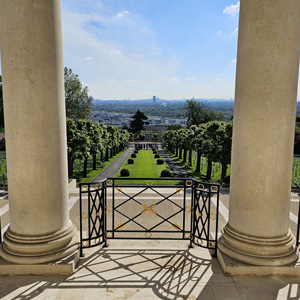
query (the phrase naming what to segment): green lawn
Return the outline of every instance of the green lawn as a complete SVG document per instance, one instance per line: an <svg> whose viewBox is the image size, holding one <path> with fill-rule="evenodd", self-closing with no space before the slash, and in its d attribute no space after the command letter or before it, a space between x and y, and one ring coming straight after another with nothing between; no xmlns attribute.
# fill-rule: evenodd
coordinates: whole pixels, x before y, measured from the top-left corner
<svg viewBox="0 0 300 300"><path fill-rule="evenodd" d="M130 178L159 178L162 170L169 169L166 163L162 165L157 165L156 161L158 160L154 158L153 150L139 150L139 152L134 160L134 164L130 164L126 161L120 169L116 177L121 177L120 173L123 168L128 169L130 173ZM116 180L116 184L145 184L145 180ZM177 180L164 180L166 181L155 180L152 184L161 184L172 185L177 184Z"/></svg>
<svg viewBox="0 0 300 300"><path fill-rule="evenodd" d="M195 172L196 165L197 161L197 155L196 151L193 151L192 160L192 166L188 166L188 155L187 157L187 161L186 163L182 162L184 161L170 152L169 153L169 154L173 159L179 163L196 179L202 181L207 181L205 180L207 168L206 163L206 158L202 156L201 163L201 167L200 172ZM212 175L212 179L208 182L212 182L215 180L220 180L221 178L221 164L213 162L213 168L211 169L215 170L211 173ZM230 164L228 164L227 173L227 175L230 175Z"/></svg>

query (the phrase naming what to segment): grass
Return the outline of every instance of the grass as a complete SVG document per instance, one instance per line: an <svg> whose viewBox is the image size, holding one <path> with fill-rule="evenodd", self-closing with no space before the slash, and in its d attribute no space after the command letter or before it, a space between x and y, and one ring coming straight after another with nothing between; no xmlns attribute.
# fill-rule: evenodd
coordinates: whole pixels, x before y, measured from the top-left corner
<svg viewBox="0 0 300 300"><path fill-rule="evenodd" d="M201 167L200 172L195 172L196 165L197 161L197 155L196 151L193 151L192 158L192 164L190 167L188 164L188 155L187 158L187 162L184 163L182 159L175 155L170 152L169 153L170 156L182 166L196 179L202 181L208 181L204 178L206 177L207 168L206 164L207 162L206 158L202 156L201 161ZM220 180L221 178L221 164L217 163L214 162L213 165L212 170L216 170L210 174L212 174L212 178L209 182L213 182L216 180ZM230 175L230 164L228 164L227 172L226 175Z"/></svg>
<svg viewBox="0 0 300 300"><path fill-rule="evenodd" d="M166 163L162 165L157 165L156 161L158 160L154 158L153 150L140 150L135 159L134 157L134 164L130 164L126 161L120 169L116 176L121 178L120 173L123 168L128 169L130 173L130 178L159 178L162 170L166 169L170 170ZM122 180L124 179L115 181L118 184L145 184L145 180ZM159 184L174 185L178 183L177 180L170 180L162 181L158 180L154 180L152 184Z"/></svg>
<svg viewBox="0 0 300 300"><path fill-rule="evenodd" d="M78 171L75 167L74 170L73 175L73 179L76 179L77 183L77 185L78 187L80 182L81 183L89 182L95 177L104 169L116 159L125 152L123 151L112 157L107 161L104 162L105 166L104 167L100 167L99 162L97 165L97 169L95 170L92 169L92 167L88 167L87 172L87 177L82 177L82 168L78 173Z"/></svg>

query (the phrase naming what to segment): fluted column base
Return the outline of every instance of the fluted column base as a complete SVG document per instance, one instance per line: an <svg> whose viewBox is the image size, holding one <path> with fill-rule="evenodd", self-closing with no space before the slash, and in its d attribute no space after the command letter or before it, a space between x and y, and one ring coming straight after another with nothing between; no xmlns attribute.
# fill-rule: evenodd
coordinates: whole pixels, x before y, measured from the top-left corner
<svg viewBox="0 0 300 300"><path fill-rule="evenodd" d="M79 248L79 239L76 228L70 221L68 228L56 232L47 236L22 236L13 232L9 228L4 235L2 244L0 250L0 256L5 260L12 263L17 264L29 265L32 264L40 264L58 261L66 257L75 253Z"/></svg>
<svg viewBox="0 0 300 300"><path fill-rule="evenodd" d="M221 252L238 261L257 266L279 266L290 265L298 259L299 252L296 247L295 238L289 228L289 230L286 236L273 238L260 238L243 235L237 232L227 224L222 231L222 236L218 243L218 247Z"/></svg>

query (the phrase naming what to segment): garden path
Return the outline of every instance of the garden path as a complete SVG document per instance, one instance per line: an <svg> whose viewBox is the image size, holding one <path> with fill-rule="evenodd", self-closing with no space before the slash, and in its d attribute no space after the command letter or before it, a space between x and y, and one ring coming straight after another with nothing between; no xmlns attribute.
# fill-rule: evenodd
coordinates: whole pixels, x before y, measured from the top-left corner
<svg viewBox="0 0 300 300"><path fill-rule="evenodd" d="M192 175L185 170L181 165L172 158L163 150L158 150L158 151L160 155L164 160L169 167L175 177L180 178L185 178L192 177Z"/></svg>
<svg viewBox="0 0 300 300"><path fill-rule="evenodd" d="M95 178L90 181L92 182L97 182L106 178L115 177L119 170L134 150L133 148L128 148L123 154L116 159L108 166L101 171Z"/></svg>

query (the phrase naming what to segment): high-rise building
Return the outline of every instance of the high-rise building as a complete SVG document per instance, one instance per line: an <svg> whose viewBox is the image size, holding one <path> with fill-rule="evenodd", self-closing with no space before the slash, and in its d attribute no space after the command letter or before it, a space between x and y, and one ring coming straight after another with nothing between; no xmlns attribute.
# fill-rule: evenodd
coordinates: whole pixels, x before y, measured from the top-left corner
<svg viewBox="0 0 300 300"><path fill-rule="evenodd" d="M157 103L156 102L157 97L155 96L153 96L153 104Z"/></svg>

